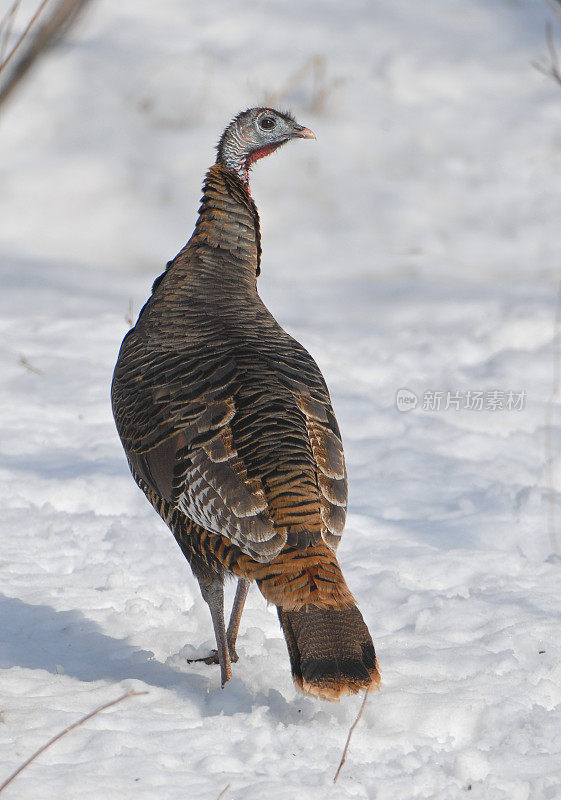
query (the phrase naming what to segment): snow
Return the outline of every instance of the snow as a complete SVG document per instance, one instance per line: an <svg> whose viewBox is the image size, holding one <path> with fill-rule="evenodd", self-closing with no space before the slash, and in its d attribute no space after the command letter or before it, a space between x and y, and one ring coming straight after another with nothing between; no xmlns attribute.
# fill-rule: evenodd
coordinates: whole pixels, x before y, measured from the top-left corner
<svg viewBox="0 0 561 800"><path fill-rule="evenodd" d="M64 726L131 689L149 692L105 711L62 739L23 772L4 793L11 798L217 798L224 787L229 800L334 798L520 800L561 798L561 710L559 445L558 326L561 91L530 66L543 52L547 7L534 0L433 0L428 5L394 0L309 3L250 0L198 4L175 0L98 0L60 48L50 53L2 116L0 354L0 526L3 545L0 596L0 782ZM202 178L221 130L234 113L269 97L317 132L318 142L296 142L255 167L251 190L261 212L264 255L260 292L281 323L312 352L326 376L345 441L350 485L349 519L339 554L345 574L373 634L383 676L383 690L369 699L337 785L331 783L360 698L329 704L296 693L275 612L253 587L243 618L233 679L221 691L217 668L185 662L213 646L210 616L177 545L131 480L108 405L110 379L131 303L136 317L154 277L189 237L195 219ZM422 410L426 392L525 392L523 410ZM420 398L416 410L399 412L394 397L404 387ZM18 30L34 3L23 5Z"/></svg>

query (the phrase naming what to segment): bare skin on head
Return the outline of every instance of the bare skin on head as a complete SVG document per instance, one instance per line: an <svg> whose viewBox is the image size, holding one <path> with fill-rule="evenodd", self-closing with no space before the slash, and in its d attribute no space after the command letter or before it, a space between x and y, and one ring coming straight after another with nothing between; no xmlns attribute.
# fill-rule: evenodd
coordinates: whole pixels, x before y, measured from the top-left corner
<svg viewBox="0 0 561 800"><path fill-rule="evenodd" d="M298 124L290 114L267 108L253 108L239 114L225 130L218 144L217 162L236 173L241 180L248 186L249 182L249 170L252 164L273 152L292 139L316 139L315 134L309 129Z"/></svg>

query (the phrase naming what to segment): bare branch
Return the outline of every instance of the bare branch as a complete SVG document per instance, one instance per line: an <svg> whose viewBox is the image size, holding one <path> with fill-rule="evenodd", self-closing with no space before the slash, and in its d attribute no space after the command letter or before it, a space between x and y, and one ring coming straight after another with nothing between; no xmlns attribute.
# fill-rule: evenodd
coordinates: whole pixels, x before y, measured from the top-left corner
<svg viewBox="0 0 561 800"><path fill-rule="evenodd" d="M345 762L351 738L354 731L363 713L368 697L368 692L365 690L364 698L356 718L349 731L348 735L341 759L337 770L333 779L334 784L336 782L343 766Z"/></svg>
<svg viewBox="0 0 561 800"><path fill-rule="evenodd" d="M560 20L561 20L561 0L549 0L549 4L551 7L553 11Z"/></svg>
<svg viewBox="0 0 561 800"><path fill-rule="evenodd" d="M4 86L0 90L0 106L4 103L35 62L44 52L57 43L65 32L71 27L90 0L59 0L51 14L39 28L27 47L14 61L12 68ZM0 73L5 69L22 44L29 39L29 31L49 0L42 0L41 4L15 45L0 66Z"/></svg>
<svg viewBox="0 0 561 800"><path fill-rule="evenodd" d="M4 62L4 57L11 34L13 25L18 8L20 4L20 0L16 0L8 11L0 23L0 63Z"/></svg>
<svg viewBox="0 0 561 800"><path fill-rule="evenodd" d="M534 67L543 74L561 84L561 69L559 63L559 59L554 36L554 26L549 19L546 23L546 33L545 33L549 59L546 61L536 62L532 63Z"/></svg>
<svg viewBox="0 0 561 800"><path fill-rule="evenodd" d="M230 787L230 784L228 784L220 793L217 798L217 800L223 800L224 796L225 798L226 793Z"/></svg>
<svg viewBox="0 0 561 800"><path fill-rule="evenodd" d="M4 70L21 45L28 34L31 28L43 10L49 0L42 0L41 4L33 16L32 16L24 30L15 44L5 59L0 64L0 73Z"/></svg>
<svg viewBox="0 0 561 800"><path fill-rule="evenodd" d="M35 367L29 362L26 356L22 353L19 358L19 363L29 371L37 375L42 375L43 371Z"/></svg>
<svg viewBox="0 0 561 800"><path fill-rule="evenodd" d="M133 298L129 298L129 302L128 313L125 314L125 322L129 325L129 329L130 328L134 327L134 322L133 318L134 312L134 305Z"/></svg>
<svg viewBox="0 0 561 800"><path fill-rule="evenodd" d="M339 87L343 81L339 78L335 78L329 81L327 77L326 61L324 55L316 55L307 60L303 65L290 75L284 86L277 90L265 93L264 102L273 107L285 102L288 95L296 89L303 87L306 81L311 77L312 84L309 105L309 109L314 112L321 112L324 108L327 100L331 93Z"/></svg>
<svg viewBox="0 0 561 800"><path fill-rule="evenodd" d="M49 747L68 733L81 725L104 710L117 704L130 697L149 694L145 691L139 692L133 690L128 692L116 699L99 707L65 729L50 740L38 750L17 769L0 787L0 793L30 764Z"/></svg>

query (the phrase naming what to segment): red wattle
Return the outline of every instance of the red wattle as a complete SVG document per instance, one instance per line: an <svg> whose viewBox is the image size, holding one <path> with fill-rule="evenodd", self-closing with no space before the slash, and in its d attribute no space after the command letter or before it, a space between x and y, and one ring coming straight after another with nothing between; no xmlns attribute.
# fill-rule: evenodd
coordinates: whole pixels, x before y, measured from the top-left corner
<svg viewBox="0 0 561 800"><path fill-rule="evenodd" d="M279 144L272 144L266 146L251 153L246 160L246 168L248 168L254 163L258 160L268 155L276 150Z"/></svg>

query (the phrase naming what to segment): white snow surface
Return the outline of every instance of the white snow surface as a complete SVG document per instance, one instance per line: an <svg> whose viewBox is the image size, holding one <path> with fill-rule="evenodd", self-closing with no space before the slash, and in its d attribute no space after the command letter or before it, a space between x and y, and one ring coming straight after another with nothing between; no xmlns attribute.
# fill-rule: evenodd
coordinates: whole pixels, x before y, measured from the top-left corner
<svg viewBox="0 0 561 800"><path fill-rule="evenodd" d="M530 64L545 53L546 5L534 0L354 0L307 3L300 0L240 0L199 3L182 0L94 0L84 20L30 77L0 118L0 259L0 504L1 555L0 610L0 782L54 734L129 689L149 692L100 713L46 751L5 790L5 798L213 800L225 789L228 800L315 798L554 800L561 797L561 611L558 452L561 440L556 370L556 308L561 262L561 90ZM337 785L331 781L361 698L331 704L296 693L276 615L253 587L244 613L232 681L220 690L218 668L185 661L213 647L210 616L182 554L129 475L110 412L109 386L131 301L135 317L154 280L191 234L202 180L220 132L235 112L264 101L291 108L300 122L317 130L317 142L295 142L255 167L251 188L261 213L264 254L260 293L280 322L311 351L325 373L344 438L350 483L349 519L338 555L374 639L383 677L382 691L370 697ZM422 410L427 392L525 392L524 410ZM416 392L420 406L406 414L395 409L400 387ZM36 4L26 0L18 17L16 35Z"/></svg>

